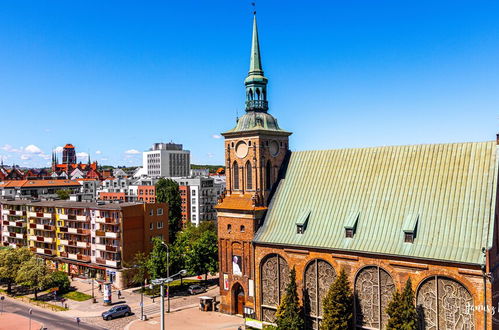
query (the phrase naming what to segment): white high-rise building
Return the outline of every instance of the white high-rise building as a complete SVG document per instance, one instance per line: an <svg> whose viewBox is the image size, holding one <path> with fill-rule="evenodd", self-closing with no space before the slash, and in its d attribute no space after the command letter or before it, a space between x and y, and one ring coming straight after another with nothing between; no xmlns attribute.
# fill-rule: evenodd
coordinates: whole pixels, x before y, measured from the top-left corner
<svg viewBox="0 0 499 330"><path fill-rule="evenodd" d="M190 172L190 150L183 150L182 144L166 143L155 143L149 151L143 152L143 165L148 177L176 177L189 176Z"/></svg>

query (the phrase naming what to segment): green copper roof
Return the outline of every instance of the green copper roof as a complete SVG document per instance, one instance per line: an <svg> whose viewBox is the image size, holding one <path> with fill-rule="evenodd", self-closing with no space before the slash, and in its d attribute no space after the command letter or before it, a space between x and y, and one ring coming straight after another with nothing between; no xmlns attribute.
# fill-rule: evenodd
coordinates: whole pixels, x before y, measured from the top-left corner
<svg viewBox="0 0 499 330"><path fill-rule="evenodd" d="M247 131L258 130L262 130L287 132L279 128L277 121L273 116L266 112L249 111L244 115L238 119L235 127L227 132L226 133Z"/></svg>
<svg viewBox="0 0 499 330"><path fill-rule="evenodd" d="M255 243L278 244L289 246L314 247L342 251L358 251L376 254L397 255L418 258L477 264L483 263L482 247L492 246L498 168L496 152L496 142L482 142L369 148L295 152L291 155L285 176L281 181L272 200L263 225L258 231L254 239ZM296 224L306 212L310 212L306 229L303 234L297 234ZM414 243L404 243L404 231L415 233ZM345 238L346 227L355 227L353 238Z"/></svg>

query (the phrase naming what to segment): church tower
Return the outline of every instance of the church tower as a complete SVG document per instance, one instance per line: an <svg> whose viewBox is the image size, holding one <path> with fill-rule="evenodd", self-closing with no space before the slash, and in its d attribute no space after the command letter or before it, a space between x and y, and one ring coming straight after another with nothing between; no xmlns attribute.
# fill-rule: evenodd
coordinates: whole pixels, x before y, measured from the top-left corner
<svg viewBox="0 0 499 330"><path fill-rule="evenodd" d="M218 218L220 292L221 290L221 312L254 316L255 304L255 268L252 241L267 209L271 192L278 179L278 174L288 152L288 138L292 133L280 129L276 120L268 111L267 79L264 75L261 58L256 17L256 13L253 20L253 27L249 73L244 82L246 91L245 114L236 120L236 127L222 134L225 140L226 193L216 207Z"/></svg>

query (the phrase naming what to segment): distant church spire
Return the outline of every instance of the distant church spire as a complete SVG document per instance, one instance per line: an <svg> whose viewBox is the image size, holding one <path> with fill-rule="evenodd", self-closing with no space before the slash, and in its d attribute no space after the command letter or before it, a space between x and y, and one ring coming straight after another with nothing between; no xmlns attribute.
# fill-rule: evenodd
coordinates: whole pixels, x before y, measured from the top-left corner
<svg viewBox="0 0 499 330"><path fill-rule="evenodd" d="M261 58L257 24L256 17L256 13L255 11L253 22L252 44L251 49L249 74L245 80L246 92L246 111L262 111L266 112L268 109L267 92L266 87L267 83L267 79L264 75Z"/></svg>

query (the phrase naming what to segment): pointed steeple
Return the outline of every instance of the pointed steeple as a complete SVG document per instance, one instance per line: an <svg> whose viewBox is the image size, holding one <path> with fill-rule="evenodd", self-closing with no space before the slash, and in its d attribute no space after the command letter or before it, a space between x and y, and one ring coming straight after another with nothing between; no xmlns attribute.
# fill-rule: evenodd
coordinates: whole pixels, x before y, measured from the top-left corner
<svg viewBox="0 0 499 330"><path fill-rule="evenodd" d="M257 24L256 17L256 12L253 21L252 42L250 60L250 67L248 75L245 80L246 92L246 111L253 111L266 112L268 109L267 92L266 87L267 83L267 79L264 75L261 58Z"/></svg>
<svg viewBox="0 0 499 330"><path fill-rule="evenodd" d="M261 60L260 49L258 35L258 31L256 18L256 14L255 12L253 23L252 44L250 60L250 65L249 74L258 74L263 75L263 70Z"/></svg>

